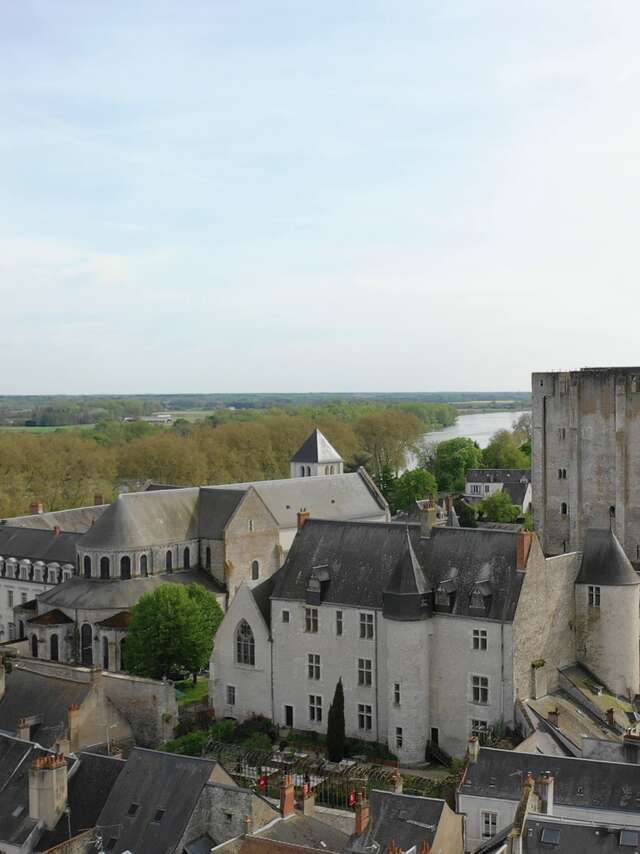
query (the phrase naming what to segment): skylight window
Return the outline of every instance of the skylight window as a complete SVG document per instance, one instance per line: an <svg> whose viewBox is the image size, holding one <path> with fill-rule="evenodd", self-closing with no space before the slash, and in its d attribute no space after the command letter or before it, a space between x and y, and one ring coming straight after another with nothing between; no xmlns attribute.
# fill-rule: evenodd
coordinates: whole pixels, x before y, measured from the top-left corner
<svg viewBox="0 0 640 854"><path fill-rule="evenodd" d="M131 803L127 812L128 817L129 816L133 816L137 813L139 806L140 805L135 802Z"/></svg>
<svg viewBox="0 0 640 854"><path fill-rule="evenodd" d="M620 833L620 847L631 847L636 848L640 843L640 831L623 829Z"/></svg>
<svg viewBox="0 0 640 854"><path fill-rule="evenodd" d="M560 842L560 828L546 827L542 831L541 838L541 842L553 845L558 845Z"/></svg>

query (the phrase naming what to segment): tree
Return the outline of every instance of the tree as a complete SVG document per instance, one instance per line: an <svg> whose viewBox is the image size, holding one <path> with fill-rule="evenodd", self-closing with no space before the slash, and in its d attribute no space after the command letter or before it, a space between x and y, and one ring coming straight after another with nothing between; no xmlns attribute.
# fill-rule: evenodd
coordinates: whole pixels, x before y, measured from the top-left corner
<svg viewBox="0 0 640 854"><path fill-rule="evenodd" d="M166 583L149 593L143 595L134 607L125 646L125 670L135 675L157 679L186 672L194 674L207 665L212 652L214 635L223 617L222 611L214 597L199 585L188 586L180 584Z"/></svg>
<svg viewBox="0 0 640 854"><path fill-rule="evenodd" d="M437 492L437 483L435 477L432 473L421 468L417 468L406 472L394 480L390 492L390 504L393 513L406 508L415 501L434 497Z"/></svg>
<svg viewBox="0 0 640 854"><path fill-rule="evenodd" d="M326 740L328 759L333 762L339 762L343 759L345 751L345 729L344 706L344 692L341 678L339 679L335 691L333 700L329 709L327 727L327 735Z"/></svg>
<svg viewBox="0 0 640 854"><path fill-rule="evenodd" d="M522 513L521 508L513 504L508 494L501 491L491 495L479 503L478 507L482 518L485 521L505 523L514 523Z"/></svg>
<svg viewBox="0 0 640 854"><path fill-rule="evenodd" d="M482 456L484 465L489 468L499 468L503 469L518 468L526 468L530 465L530 461L522 451L514 435L506 430L500 430L494 434L489 444L484 450Z"/></svg>
<svg viewBox="0 0 640 854"><path fill-rule="evenodd" d="M469 438L460 437L438 443L436 447L434 465L434 470L439 490L448 492L464 490L466 472L470 469L481 467L482 452L476 442Z"/></svg>
<svg viewBox="0 0 640 854"><path fill-rule="evenodd" d="M389 465L384 465L380 471L374 475L374 479L380 491L389 504L391 505L392 501L392 494L396 478L393 471Z"/></svg>
<svg viewBox="0 0 640 854"><path fill-rule="evenodd" d="M425 424L412 413L388 409L369 413L356 422L356 431L359 437L364 451L371 455L374 475L379 476L385 466L389 466L394 473L405 466L407 453L415 448L418 441L425 431Z"/></svg>
<svg viewBox="0 0 640 854"><path fill-rule="evenodd" d="M512 430L515 435L516 433L516 439L522 443L526 441L532 442L531 441L533 437L532 414L531 412L524 412L512 423Z"/></svg>

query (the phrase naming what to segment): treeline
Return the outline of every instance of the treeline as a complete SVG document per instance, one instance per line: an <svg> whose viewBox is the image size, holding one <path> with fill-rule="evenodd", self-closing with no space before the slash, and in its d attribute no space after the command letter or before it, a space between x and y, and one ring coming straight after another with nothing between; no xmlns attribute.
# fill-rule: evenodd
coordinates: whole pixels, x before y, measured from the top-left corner
<svg viewBox="0 0 640 854"><path fill-rule="evenodd" d="M177 421L170 429L145 422L101 421L93 430L59 431L37 435L19 431L0 431L0 518L25 513L33 501L42 501L47 510L92 504L96 492L110 500L123 485L134 490L149 480L179 485L223 483L289 477L289 461L316 424L344 458L347 471L364 464L376 478L385 470L400 471L405 465L408 452L415 452L426 430L455 421L455 410L423 404L409 404L405 406L358 408L337 414L330 408L313 410L314 415L269 412L248 420L234 419L220 423Z"/></svg>

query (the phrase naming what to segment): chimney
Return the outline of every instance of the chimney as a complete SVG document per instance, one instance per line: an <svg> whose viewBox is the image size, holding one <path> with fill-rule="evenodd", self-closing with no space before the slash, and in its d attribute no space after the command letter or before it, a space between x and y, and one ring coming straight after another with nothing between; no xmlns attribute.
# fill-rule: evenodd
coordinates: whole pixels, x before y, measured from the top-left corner
<svg viewBox="0 0 640 854"><path fill-rule="evenodd" d="M554 777L546 771L538 779L536 788L541 804L541 813L549 815L553 815L554 797Z"/></svg>
<svg viewBox="0 0 640 854"><path fill-rule="evenodd" d="M29 741L31 734L31 724L30 719L24 717L18 718L16 735L18 739Z"/></svg>
<svg viewBox="0 0 640 854"><path fill-rule="evenodd" d="M403 779L401 774L398 768L396 768L392 775L393 790L395 794L403 794Z"/></svg>
<svg viewBox="0 0 640 854"><path fill-rule="evenodd" d="M369 803L365 792L361 791L358 795L355 811L355 834L359 835L365 832L369 823Z"/></svg>
<svg viewBox="0 0 640 854"><path fill-rule="evenodd" d="M549 710L547 717L549 723L556 728L560 727L559 726L559 710L557 706L555 709Z"/></svg>
<svg viewBox="0 0 640 854"><path fill-rule="evenodd" d="M310 512L303 508L297 513L297 526L298 530L302 529L307 521L310 517Z"/></svg>
<svg viewBox="0 0 640 854"><path fill-rule="evenodd" d="M6 678L5 663L4 658L0 658L0 701L2 700L5 694L6 688Z"/></svg>
<svg viewBox="0 0 640 854"><path fill-rule="evenodd" d="M524 570L526 567L532 542L532 532L524 531L519 531L517 535L517 569Z"/></svg>
<svg viewBox="0 0 640 854"><path fill-rule="evenodd" d="M315 794L311 788L305 784L303 788L302 811L303 815L311 817L315 814Z"/></svg>
<svg viewBox="0 0 640 854"><path fill-rule="evenodd" d="M41 502L33 502L30 506L30 515L39 515L44 512L43 503Z"/></svg>
<svg viewBox="0 0 640 854"><path fill-rule="evenodd" d="M282 781L280 793L280 810L283 818L287 818L295 813L295 790L293 777L290 775L285 775Z"/></svg>
<svg viewBox="0 0 640 854"><path fill-rule="evenodd" d="M34 821L43 822L47 830L53 830L61 817L67 804L67 763L63 754L56 755L50 754L35 758L29 772L29 815Z"/></svg>
<svg viewBox="0 0 640 854"><path fill-rule="evenodd" d="M80 722L79 720L80 706L77 704L73 704L68 707L68 738L72 751L79 749Z"/></svg>
<svg viewBox="0 0 640 854"><path fill-rule="evenodd" d="M606 717L607 723L609 727L615 727L615 712L614 708L608 708L606 711Z"/></svg>
<svg viewBox="0 0 640 854"><path fill-rule="evenodd" d="M252 831L252 817L249 815L245 815L243 822L244 824L244 829L243 834L245 837L250 835Z"/></svg>
<svg viewBox="0 0 640 854"><path fill-rule="evenodd" d="M427 840L423 840L420 845L419 850L419 854L430 854L431 850L431 846L429 842Z"/></svg>
<svg viewBox="0 0 640 854"><path fill-rule="evenodd" d="M421 519L421 536L430 536L430 532L437 522L437 508L430 502L424 506Z"/></svg>
<svg viewBox="0 0 640 854"><path fill-rule="evenodd" d="M480 748L480 744L479 739L475 736L471 736L468 741L467 752L467 756L468 762L472 764L478 761L479 754Z"/></svg>
<svg viewBox="0 0 640 854"><path fill-rule="evenodd" d="M102 493L95 493L94 496L94 506L104 505L104 497Z"/></svg>

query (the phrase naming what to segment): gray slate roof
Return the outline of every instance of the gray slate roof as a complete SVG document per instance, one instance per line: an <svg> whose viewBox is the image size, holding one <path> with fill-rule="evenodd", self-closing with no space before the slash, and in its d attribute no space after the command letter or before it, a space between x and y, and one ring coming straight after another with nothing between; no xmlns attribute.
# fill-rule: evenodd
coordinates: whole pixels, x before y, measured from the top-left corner
<svg viewBox="0 0 640 854"><path fill-rule="evenodd" d="M584 541L581 567L576 582L580 584L610 586L622 586L640 584L640 579L631 564L619 542L611 530L589 529L586 533Z"/></svg>
<svg viewBox="0 0 640 854"><path fill-rule="evenodd" d="M214 760L196 758L138 748L134 748L110 793L96 823L109 829L104 832L105 843L115 837L117 841L111 851L115 854L128 850L137 854L173 854L202 791L217 764ZM127 815L132 803L139 805L134 815ZM160 821L154 820L157 810L165 810Z"/></svg>
<svg viewBox="0 0 640 854"><path fill-rule="evenodd" d="M514 504L515 504L521 507L525 499L526 494L529 484L517 482L515 483L504 483L502 491L506 493Z"/></svg>
<svg viewBox="0 0 640 854"><path fill-rule="evenodd" d="M466 482L485 483L514 483L519 482L522 478L526 478L528 482L531 481L531 469L469 469L465 477Z"/></svg>
<svg viewBox="0 0 640 854"><path fill-rule="evenodd" d="M38 561L76 564L76 543L82 538L79 533L66 532L62 531L57 535L51 530L28 528L11 525L0 525L0 556L5 558L12 557L20 559L27 558L33 562Z"/></svg>
<svg viewBox="0 0 640 854"><path fill-rule="evenodd" d="M263 830L257 832L253 835L259 839L267 839L272 841L332 852L342 852L349 838L346 834L319 818L297 814L285 820L276 821Z"/></svg>
<svg viewBox="0 0 640 854"><path fill-rule="evenodd" d="M0 729L10 733L17 733L19 718L42 715L41 723L32 728L30 737L44 747L51 747L57 738L67 732L67 711L69 706L73 704L81 705L92 689L89 684L37 674L21 668L19 663L15 663L11 672L6 674L6 692L0 703Z"/></svg>
<svg viewBox="0 0 640 854"><path fill-rule="evenodd" d="M222 539L226 526L249 490L228 489L221 487L202 487L200 491L198 504L199 536L208 539Z"/></svg>
<svg viewBox="0 0 640 854"><path fill-rule="evenodd" d="M403 851L407 851L415 846L418 850L422 842L432 845L445 804L445 800L374 790L369 794L370 818L368 826L364 834L351 836L349 850L370 852L374 850L385 852L392 841Z"/></svg>
<svg viewBox="0 0 640 854"><path fill-rule="evenodd" d="M107 509L111 505L97 505L93 506L48 512L41 514L26 515L6 519L6 524L16 527L45 530L53 530L57 525L62 531L80 533L85 533Z"/></svg>
<svg viewBox="0 0 640 854"><path fill-rule="evenodd" d="M20 848L34 829L37 823L29 817L28 774L30 766L36 757L50 754L40 746L27 741L18 740L12 737L0 734L0 843L8 843Z"/></svg>
<svg viewBox="0 0 640 854"><path fill-rule="evenodd" d="M636 765L576 758L523 753L484 747L479 750L478 761L468 766L464 780L460 788L460 794L511 800L519 802L522 794L523 781L529 772L536 776L548 771L555 778L554 791L554 801L565 806L637 812L640 795L640 765Z"/></svg>
<svg viewBox="0 0 640 854"><path fill-rule="evenodd" d="M315 428L311 435L307 438L296 454L292 457L291 462L298 463L331 463L342 462L342 458L318 428Z"/></svg>

